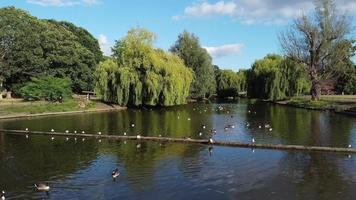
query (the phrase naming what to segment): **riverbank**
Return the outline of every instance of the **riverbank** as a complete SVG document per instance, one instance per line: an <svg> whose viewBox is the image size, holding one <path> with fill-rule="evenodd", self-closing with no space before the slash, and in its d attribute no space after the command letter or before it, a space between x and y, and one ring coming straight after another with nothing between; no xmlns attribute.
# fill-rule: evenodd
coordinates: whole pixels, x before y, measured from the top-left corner
<svg viewBox="0 0 356 200"><path fill-rule="evenodd" d="M74 114L78 113L95 112L103 112L117 110L121 110L126 109L126 107L116 106L118 105L106 104L101 102L97 100L85 100L85 98L81 96L77 96L72 99L68 100L61 103L57 102L38 101L34 102L23 101L22 99L16 99L0 100L0 119L7 119L18 118L33 117L42 116L57 115Z"/></svg>
<svg viewBox="0 0 356 200"><path fill-rule="evenodd" d="M356 95L323 95L319 101L311 101L309 96L306 96L294 97L288 100L273 102L274 103L281 105L291 106L294 107L308 109L313 110L328 111L332 111L338 113L351 115L356 116Z"/></svg>

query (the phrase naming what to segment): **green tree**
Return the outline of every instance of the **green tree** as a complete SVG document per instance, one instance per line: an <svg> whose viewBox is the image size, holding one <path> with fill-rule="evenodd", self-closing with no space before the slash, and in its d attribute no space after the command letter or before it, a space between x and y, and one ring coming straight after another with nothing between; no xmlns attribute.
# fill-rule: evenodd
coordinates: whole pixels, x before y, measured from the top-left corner
<svg viewBox="0 0 356 200"><path fill-rule="evenodd" d="M185 31L179 35L177 40L175 44L171 47L170 51L177 55L184 60L185 65L191 68L194 72L194 79L192 85L190 89L190 93L191 97L196 98L200 98L211 97L215 93L216 89L214 70L212 63L212 59L206 50L207 49L201 48L198 37Z"/></svg>
<svg viewBox="0 0 356 200"><path fill-rule="evenodd" d="M347 37L350 32L351 28L350 24L345 16L339 14L333 0L318 0L316 3L316 9L312 16L306 15L296 19L291 27L280 35L280 39L281 45L284 50L286 55L293 60L304 65L309 74L312 85L311 92L312 100L319 100L321 93L321 87L324 81L330 81L335 78L333 72L336 65L344 60L351 57L354 52L350 52L349 41Z"/></svg>
<svg viewBox="0 0 356 200"><path fill-rule="evenodd" d="M237 73L231 70L217 70L216 75L217 93L219 97L233 97L238 96L239 92L245 91L246 87L246 80L245 76L246 76L243 71L241 71Z"/></svg>
<svg viewBox="0 0 356 200"><path fill-rule="evenodd" d="M72 81L72 89L77 92L84 90L92 90L94 82L93 75L97 61L95 52L101 51L97 45L97 51L95 51L88 46L98 42L91 38L94 42L78 37L89 37L88 35L82 34L75 34L68 28L59 23L54 23L54 21L42 20L35 18L25 11L12 7L0 8L0 49L3 54L0 64L0 76L4 77L4 86L8 89L15 89L17 85L21 85L28 81L33 77L39 77L45 75L52 75L56 77L69 77ZM85 46L83 41L89 42Z"/></svg>
<svg viewBox="0 0 356 200"><path fill-rule="evenodd" d="M186 103L186 99L189 94L189 89L193 78L192 71L184 65L183 61L177 56L165 52L152 46L154 38L154 34L144 29L139 28L137 29L131 29L125 37L117 41L113 48L113 59L108 59L100 63L96 72L97 76L96 93L105 101L125 105L138 106L145 105L154 106L158 105L167 106L182 104Z"/></svg>

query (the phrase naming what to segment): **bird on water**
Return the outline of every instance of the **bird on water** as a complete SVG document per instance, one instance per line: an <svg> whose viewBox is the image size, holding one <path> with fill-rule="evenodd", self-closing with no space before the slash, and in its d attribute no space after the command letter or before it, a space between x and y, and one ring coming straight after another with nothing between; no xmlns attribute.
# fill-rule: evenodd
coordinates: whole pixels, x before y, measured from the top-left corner
<svg viewBox="0 0 356 200"><path fill-rule="evenodd" d="M114 179L118 177L120 174L118 168L116 168L116 169L112 171L112 178L114 178Z"/></svg>
<svg viewBox="0 0 356 200"><path fill-rule="evenodd" d="M1 196L1 200L5 200L5 191L3 189Z"/></svg>
<svg viewBox="0 0 356 200"><path fill-rule="evenodd" d="M43 183L38 183L40 184L34 184L35 187L37 191L48 192L49 192L50 188L51 187L47 184Z"/></svg>

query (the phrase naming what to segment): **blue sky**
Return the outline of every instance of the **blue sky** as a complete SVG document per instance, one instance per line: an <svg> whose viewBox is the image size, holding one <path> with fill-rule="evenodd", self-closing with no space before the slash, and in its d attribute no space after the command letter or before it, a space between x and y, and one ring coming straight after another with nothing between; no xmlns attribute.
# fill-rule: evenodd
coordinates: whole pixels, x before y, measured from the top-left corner
<svg viewBox="0 0 356 200"><path fill-rule="evenodd" d="M303 12L307 12L313 9L312 1L307 0L208 0L94 0L0 0L0 6L14 6L28 11L33 15L39 18L49 18L69 21L88 30L98 39L104 52L109 55L110 47L114 41L123 37L131 27L144 27L157 34L155 46L167 50L176 41L178 34L185 30L196 34L200 39L202 45L207 48L213 58L213 62L221 67L237 70L241 68L249 68L253 62L269 53L281 53L277 35L281 30L285 29L291 19L299 15ZM337 0L340 10L346 12L350 15L356 15L356 0Z"/></svg>

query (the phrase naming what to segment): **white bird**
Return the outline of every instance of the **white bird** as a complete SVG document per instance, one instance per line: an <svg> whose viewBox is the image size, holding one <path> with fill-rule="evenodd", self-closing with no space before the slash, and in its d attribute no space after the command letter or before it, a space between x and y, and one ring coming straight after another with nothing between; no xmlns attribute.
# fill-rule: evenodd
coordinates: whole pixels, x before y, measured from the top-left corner
<svg viewBox="0 0 356 200"><path fill-rule="evenodd" d="M199 136L202 136L202 132L199 132Z"/></svg>
<svg viewBox="0 0 356 200"><path fill-rule="evenodd" d="M52 135L51 140L54 140L54 137Z"/></svg>
<svg viewBox="0 0 356 200"><path fill-rule="evenodd" d="M29 137L27 133L26 136L27 140Z"/></svg>
<svg viewBox="0 0 356 200"><path fill-rule="evenodd" d="M137 144L136 148L140 148L141 146L141 144Z"/></svg>
<svg viewBox="0 0 356 200"><path fill-rule="evenodd" d="M51 129L51 132L54 132L54 129Z"/></svg>
<svg viewBox="0 0 356 200"><path fill-rule="evenodd" d="M190 121L192 119L189 118L186 120Z"/></svg>
<svg viewBox="0 0 356 200"><path fill-rule="evenodd" d="M245 125L248 127L251 125L248 123Z"/></svg>
<svg viewBox="0 0 356 200"><path fill-rule="evenodd" d="M74 138L75 141L77 141L77 138Z"/></svg>
<svg viewBox="0 0 356 200"><path fill-rule="evenodd" d="M230 127L234 129L236 127L234 125L230 125L232 126Z"/></svg>
<svg viewBox="0 0 356 200"><path fill-rule="evenodd" d="M5 191L3 189L1 196L1 200L5 200Z"/></svg>
<svg viewBox="0 0 356 200"><path fill-rule="evenodd" d="M137 139L141 139L141 135L137 135L136 137Z"/></svg>
<svg viewBox="0 0 356 200"><path fill-rule="evenodd" d="M25 127L25 131L28 131L30 129L26 128Z"/></svg>
<svg viewBox="0 0 356 200"><path fill-rule="evenodd" d="M133 123L132 122L131 127L135 127L135 124Z"/></svg>
<svg viewBox="0 0 356 200"><path fill-rule="evenodd" d="M350 144L349 143L348 148L352 148L352 145Z"/></svg>
<svg viewBox="0 0 356 200"><path fill-rule="evenodd" d="M77 131L75 129L74 133L77 134Z"/></svg>
<svg viewBox="0 0 356 200"><path fill-rule="evenodd" d="M214 143L213 139L211 137L209 140L210 143Z"/></svg>
<svg viewBox="0 0 356 200"><path fill-rule="evenodd" d="M255 139L253 137L252 139L252 143L255 143Z"/></svg>
<svg viewBox="0 0 356 200"><path fill-rule="evenodd" d="M259 128L262 128L260 125Z"/></svg>
<svg viewBox="0 0 356 200"><path fill-rule="evenodd" d="M82 138L83 143L85 140L85 138Z"/></svg>
<svg viewBox="0 0 356 200"><path fill-rule="evenodd" d="M99 132L97 133L100 135L103 133Z"/></svg>
<svg viewBox="0 0 356 200"><path fill-rule="evenodd" d="M124 141L124 145L125 144L128 142Z"/></svg>
<svg viewBox="0 0 356 200"><path fill-rule="evenodd" d="M179 115L177 118L180 119Z"/></svg>
<svg viewBox="0 0 356 200"><path fill-rule="evenodd" d="M67 141L70 139L67 137L66 140Z"/></svg>
<svg viewBox="0 0 356 200"><path fill-rule="evenodd" d="M112 171L112 178L114 178L114 179L118 177L120 174L118 169L116 167L116 169Z"/></svg>
<svg viewBox="0 0 356 200"><path fill-rule="evenodd" d="M69 133L68 129L67 131L66 129L65 133Z"/></svg>
<svg viewBox="0 0 356 200"><path fill-rule="evenodd" d="M86 131L82 131L82 134L86 133L84 132Z"/></svg>
<svg viewBox="0 0 356 200"><path fill-rule="evenodd" d="M124 136L128 135L126 134L128 133L124 132Z"/></svg>
<svg viewBox="0 0 356 200"><path fill-rule="evenodd" d="M270 128L269 127L269 131L272 131L274 129Z"/></svg>
<svg viewBox="0 0 356 200"><path fill-rule="evenodd" d="M101 143L101 139L99 139L98 142Z"/></svg>
<svg viewBox="0 0 356 200"><path fill-rule="evenodd" d="M50 186L47 184L39 183L41 184L34 184L36 189L39 191L46 192L48 192L50 190Z"/></svg>
<svg viewBox="0 0 356 200"><path fill-rule="evenodd" d="M162 137L161 133L159 136L160 137Z"/></svg>
<svg viewBox="0 0 356 200"><path fill-rule="evenodd" d="M207 127L204 125L201 127L204 129Z"/></svg>

